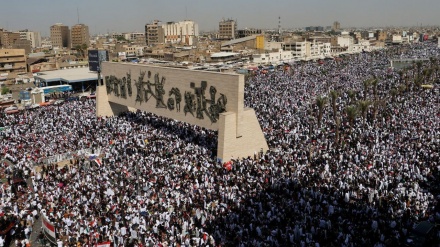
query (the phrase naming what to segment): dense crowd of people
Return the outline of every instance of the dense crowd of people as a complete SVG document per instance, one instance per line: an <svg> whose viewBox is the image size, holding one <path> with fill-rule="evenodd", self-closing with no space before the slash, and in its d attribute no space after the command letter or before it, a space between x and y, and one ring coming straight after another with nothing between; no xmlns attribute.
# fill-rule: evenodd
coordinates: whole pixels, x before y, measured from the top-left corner
<svg viewBox="0 0 440 247"><path fill-rule="evenodd" d="M60 246L86 246L109 241L115 246L376 246L395 246L410 243L412 229L420 222L428 221L434 225L440 223L439 185L440 115L438 59L423 62L421 69L412 64L402 72L388 68L390 58L439 58L440 49L427 42L400 49L391 49L352 55L318 64L312 62L296 64L273 72L252 75L246 82L245 105L254 108L266 137L270 150L244 159L232 159L229 170L215 158L217 132L143 112L127 112L119 116L96 118L94 100L77 101L1 116L0 124L5 127L0 133L0 150L3 157L14 165L1 164L8 182L2 186L0 209L20 226L14 229L16 245L27 244L31 231L41 231L31 227L41 213L55 226ZM51 164L36 169L34 165L46 157L84 149L100 149L100 159L81 157L72 160L71 164L61 167ZM434 71L423 80L435 87L424 90L412 83L424 68ZM29 179L28 189L11 186L17 176ZM440 233L435 229L434 240L440 241ZM364 114L359 104L368 104ZM28 195L20 198L17 190ZM318 98L325 101L321 109Z"/></svg>

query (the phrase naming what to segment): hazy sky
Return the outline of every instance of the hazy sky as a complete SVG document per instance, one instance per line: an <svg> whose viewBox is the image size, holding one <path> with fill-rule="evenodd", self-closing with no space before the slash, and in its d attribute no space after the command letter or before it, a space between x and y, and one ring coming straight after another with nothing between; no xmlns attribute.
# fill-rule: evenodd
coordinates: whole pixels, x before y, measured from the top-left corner
<svg viewBox="0 0 440 247"><path fill-rule="evenodd" d="M336 20L340 22L342 27L402 26L431 25L440 25L440 0L294 0L194 0L53 0L0 0L0 27L13 31L28 29L41 32L42 36L48 36L50 26L56 23L61 23L70 26L78 23L77 8L79 13L79 21L89 26L90 34L110 32L129 32L136 31L143 32L145 24L157 19L164 22L190 19L198 22L200 31L213 31L218 29L218 22L223 18L231 18L238 21L238 28L277 28L279 15L281 19L281 27L285 29L309 26L329 26Z"/></svg>

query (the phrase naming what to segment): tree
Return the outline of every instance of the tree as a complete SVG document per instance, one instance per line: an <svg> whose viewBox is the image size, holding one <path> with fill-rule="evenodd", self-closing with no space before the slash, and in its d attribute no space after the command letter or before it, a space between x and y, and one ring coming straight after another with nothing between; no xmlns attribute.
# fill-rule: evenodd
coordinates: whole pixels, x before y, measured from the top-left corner
<svg viewBox="0 0 440 247"><path fill-rule="evenodd" d="M350 100L349 99L349 104L352 104L355 99L356 95L356 91L352 90L348 90L347 93L348 96Z"/></svg>
<svg viewBox="0 0 440 247"><path fill-rule="evenodd" d="M421 74L421 69L423 65L422 61L417 61L416 64L417 70L419 77Z"/></svg>
<svg viewBox="0 0 440 247"><path fill-rule="evenodd" d="M376 100L372 103L373 105L373 110L372 121L373 123L376 119L377 115L380 109L381 110L386 104L387 103L383 100Z"/></svg>
<svg viewBox="0 0 440 247"><path fill-rule="evenodd" d="M338 145L340 138L340 122L341 124L340 118L336 116L335 119L335 144Z"/></svg>
<svg viewBox="0 0 440 247"><path fill-rule="evenodd" d="M394 88L393 87L390 91L391 99L392 102L395 102L395 99L396 97L399 93L398 89Z"/></svg>
<svg viewBox="0 0 440 247"><path fill-rule="evenodd" d="M330 93L331 102L333 111L333 116L336 121L337 115L337 111L336 102L339 95L339 93L337 91L333 90L331 90Z"/></svg>
<svg viewBox="0 0 440 247"><path fill-rule="evenodd" d="M374 78L376 79L372 79L370 83L373 89L373 92L374 100L377 100L377 91L378 79Z"/></svg>
<svg viewBox="0 0 440 247"><path fill-rule="evenodd" d="M10 90L8 87L1 87L1 94L7 94L11 91Z"/></svg>
<svg viewBox="0 0 440 247"><path fill-rule="evenodd" d="M358 102L358 108L361 113L362 117L363 125L364 123L365 125L366 115L371 104L371 102L367 100L363 100Z"/></svg>
<svg viewBox="0 0 440 247"><path fill-rule="evenodd" d="M345 109L345 114L346 112L349 123L351 130L353 127L353 125L358 113L357 107L355 106L347 106Z"/></svg>
<svg viewBox="0 0 440 247"><path fill-rule="evenodd" d="M364 94L363 97L365 101L366 99L369 87L371 83L371 79L367 79L369 80L364 80L363 83L364 90Z"/></svg>
<svg viewBox="0 0 440 247"><path fill-rule="evenodd" d="M326 97L318 96L316 99L316 104L318 108L318 127L321 127L321 122L323 114L323 109L324 111L325 106L327 103L327 99Z"/></svg>

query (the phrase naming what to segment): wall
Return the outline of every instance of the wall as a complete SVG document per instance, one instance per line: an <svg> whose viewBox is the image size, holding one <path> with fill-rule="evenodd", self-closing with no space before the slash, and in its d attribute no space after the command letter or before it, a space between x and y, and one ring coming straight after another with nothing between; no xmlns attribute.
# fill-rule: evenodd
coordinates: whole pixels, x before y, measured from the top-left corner
<svg viewBox="0 0 440 247"><path fill-rule="evenodd" d="M105 79L104 85L99 87L97 91L97 116L109 116L116 115L130 108L151 112L164 117L178 120L210 129L219 130L218 156L226 161L231 157L246 157L252 155L256 151L268 149L265 139L253 109L244 109L244 75L221 73L161 67L137 64L126 64L102 62L102 74Z"/></svg>

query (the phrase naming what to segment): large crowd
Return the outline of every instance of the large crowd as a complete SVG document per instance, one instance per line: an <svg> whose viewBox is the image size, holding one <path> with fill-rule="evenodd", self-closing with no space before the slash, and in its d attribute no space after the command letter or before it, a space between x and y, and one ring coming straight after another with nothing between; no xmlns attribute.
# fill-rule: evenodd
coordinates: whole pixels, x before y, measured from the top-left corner
<svg viewBox="0 0 440 247"><path fill-rule="evenodd" d="M245 105L255 109L270 149L264 153L257 153L252 157L231 160L229 170L215 158L217 132L143 112L129 112L113 117L96 117L94 100L77 101L0 116L0 126L8 126L0 132L0 153L13 165L1 164L7 182L2 186L0 210L3 215L0 222L13 219L18 223L11 233L17 246L28 244L31 231L41 231L32 227L39 215L45 215L55 226L59 246L87 246L108 241L116 246L396 246L409 243L412 230L419 222L428 221L435 225L440 222L439 186L440 114L438 59L423 62L420 69L415 64L401 71L389 69L389 58L440 58L440 49L428 42L408 47L404 50L390 49L346 56L342 59L327 60L322 64L310 62L293 64L271 72L252 75L246 82ZM42 158L83 149L101 150L99 161L80 157L71 160L71 164L60 167L52 164L34 168ZM434 88L424 90L410 82L423 70L433 69L430 77L424 76L425 83L433 84ZM12 186L17 176L29 180L28 186ZM369 107L364 115L359 109L360 102L369 102ZM356 105L357 115L352 122L348 108ZM323 109L317 105L318 98L328 99ZM440 241L440 234L436 228L433 241Z"/></svg>

